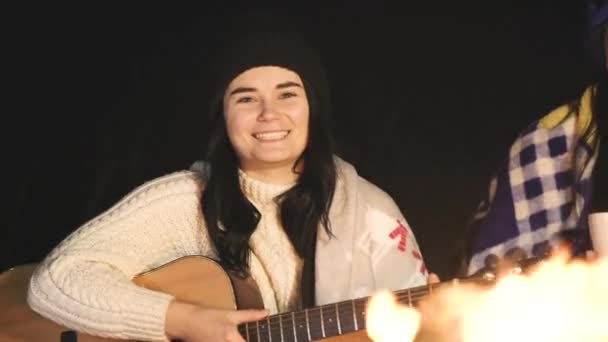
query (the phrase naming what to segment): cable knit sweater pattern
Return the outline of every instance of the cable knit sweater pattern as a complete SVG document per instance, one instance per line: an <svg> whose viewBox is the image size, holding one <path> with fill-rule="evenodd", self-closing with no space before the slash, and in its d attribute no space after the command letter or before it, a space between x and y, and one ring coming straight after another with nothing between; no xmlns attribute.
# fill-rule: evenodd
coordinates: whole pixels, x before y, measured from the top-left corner
<svg viewBox="0 0 608 342"><path fill-rule="evenodd" d="M140 186L111 208L78 229L57 246L37 268L30 283L28 302L33 309L42 315L72 329L94 335L137 340L166 341L164 329L165 315L173 296L136 286L130 281L136 275L186 255L202 255L217 259L217 253L205 229L199 201L204 184L195 172L185 171L164 176ZM330 238L320 230L317 252L316 287L317 305L368 295L382 288L399 289L424 284L427 275L421 255L412 232L392 199L385 193L357 175L353 166L337 158L339 177L330 216L334 237ZM281 186L265 184L250 178L240 172L242 191L263 215L250 241L251 251L250 265L252 276L260 289L265 306L273 313L293 310L298 300L300 271L302 264L281 227L273 198L290 188L290 185Z"/></svg>

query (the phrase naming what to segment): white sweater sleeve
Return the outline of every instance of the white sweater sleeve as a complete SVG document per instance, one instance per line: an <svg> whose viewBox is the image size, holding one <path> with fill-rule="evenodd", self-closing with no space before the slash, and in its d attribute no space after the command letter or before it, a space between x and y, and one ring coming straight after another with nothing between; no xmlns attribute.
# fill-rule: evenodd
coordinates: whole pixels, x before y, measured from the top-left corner
<svg viewBox="0 0 608 342"><path fill-rule="evenodd" d="M198 254L214 256L214 250L205 229L199 207L201 185L192 173L182 172L159 178L138 188L109 210L79 228L55 248L39 266L32 277L28 295L28 302L32 309L44 316L72 329L94 335L117 338L143 340L166 340L164 329L165 315L172 296L138 287L130 281L135 275L185 255Z"/></svg>

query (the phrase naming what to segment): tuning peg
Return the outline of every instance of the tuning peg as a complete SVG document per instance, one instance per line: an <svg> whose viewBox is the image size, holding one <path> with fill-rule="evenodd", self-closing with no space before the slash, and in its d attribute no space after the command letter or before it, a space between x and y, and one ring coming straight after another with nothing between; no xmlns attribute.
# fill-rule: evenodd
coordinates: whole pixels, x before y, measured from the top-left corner
<svg viewBox="0 0 608 342"><path fill-rule="evenodd" d="M489 270L496 270L499 264L500 260L498 256L494 254L488 254L484 260L484 264L486 269Z"/></svg>
<svg viewBox="0 0 608 342"><path fill-rule="evenodd" d="M525 263L527 256L525 250L519 247L515 247L508 250L505 254L505 258L507 262L507 265L511 264L510 268L510 274L521 274L523 271L523 267L522 263Z"/></svg>
<svg viewBox="0 0 608 342"><path fill-rule="evenodd" d="M545 241L545 242L537 244L533 247L532 254L537 257L545 257L550 256L552 252L552 248L551 244L547 241Z"/></svg>
<svg viewBox="0 0 608 342"><path fill-rule="evenodd" d="M505 258L509 261L516 264L526 259L526 254L525 250L519 247L515 247L508 250L505 254Z"/></svg>

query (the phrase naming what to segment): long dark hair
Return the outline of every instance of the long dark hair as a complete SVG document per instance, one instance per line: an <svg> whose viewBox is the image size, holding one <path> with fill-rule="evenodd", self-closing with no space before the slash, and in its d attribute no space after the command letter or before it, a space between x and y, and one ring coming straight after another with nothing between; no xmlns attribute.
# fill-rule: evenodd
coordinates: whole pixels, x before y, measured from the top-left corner
<svg viewBox="0 0 608 342"><path fill-rule="evenodd" d="M304 261L301 284L302 302L305 307L314 306L315 256L317 233L320 224L331 237L331 229L329 214L336 183L336 169L333 158L333 144L329 127L329 105L323 101L319 101L319 96L307 81L303 79L304 87L310 107L308 142L303 153L295 164L303 163L296 185L275 199L279 209L282 226L298 254ZM232 271L243 276L249 274L249 247L248 242L260 219L260 213L245 196L241 189L238 175L239 161L233 148L228 139L225 123L221 108L217 108L207 149L206 157L211 169L201 199L201 206L208 232L215 245L223 266Z"/></svg>

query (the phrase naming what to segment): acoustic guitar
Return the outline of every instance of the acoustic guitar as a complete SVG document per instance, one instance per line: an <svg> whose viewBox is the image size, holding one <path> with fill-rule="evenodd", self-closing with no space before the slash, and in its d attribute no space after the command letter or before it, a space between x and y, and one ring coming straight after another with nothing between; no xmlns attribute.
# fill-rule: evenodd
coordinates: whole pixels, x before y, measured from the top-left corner
<svg viewBox="0 0 608 342"><path fill-rule="evenodd" d="M262 300L256 285L251 278L244 279L232 276L213 260L200 256L186 256L136 276L132 281L139 286L173 295L179 300L214 309L232 309L263 308ZM241 324L238 328L244 339L249 342L295 342L324 341L339 342L343 341L366 342L370 341L365 332L366 323L365 314L369 296L316 307L300 311L271 315L259 321ZM0 307L4 308L0 316L0 341L8 342L41 341L58 342L62 333L66 333L69 329L41 316L29 308L26 299L29 280L37 264L25 264L0 274ZM402 304L413 306L422 298L444 283L437 283L393 292ZM493 273L485 272L469 278L459 280L491 283L494 279ZM98 342L115 340L73 332L79 342Z"/></svg>

